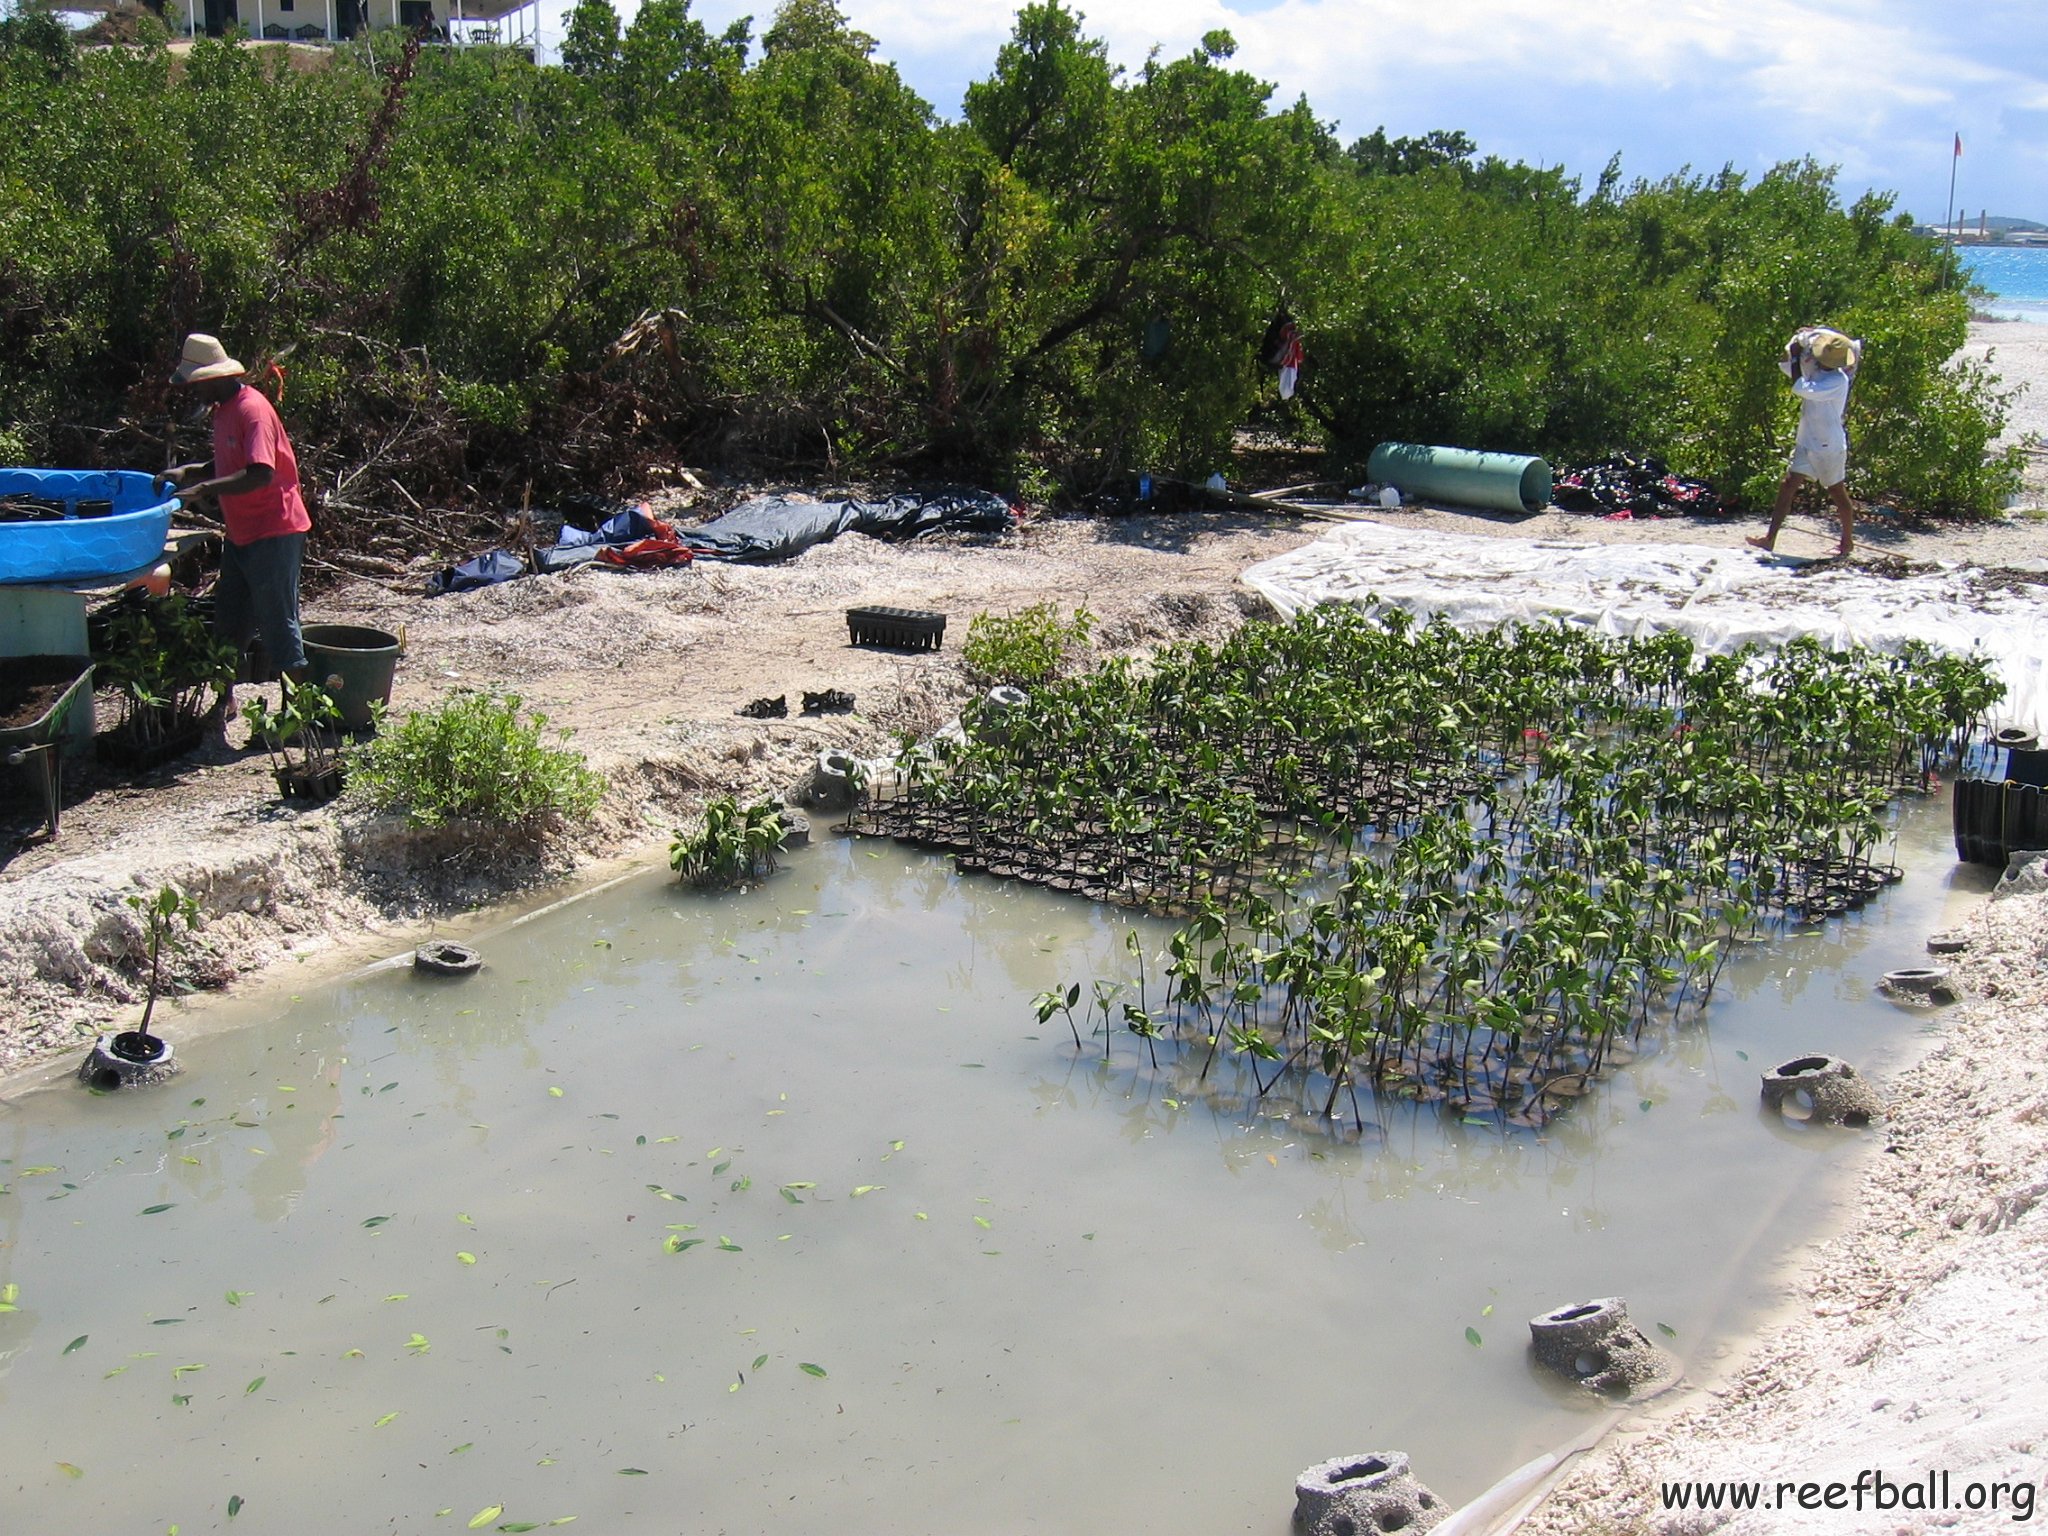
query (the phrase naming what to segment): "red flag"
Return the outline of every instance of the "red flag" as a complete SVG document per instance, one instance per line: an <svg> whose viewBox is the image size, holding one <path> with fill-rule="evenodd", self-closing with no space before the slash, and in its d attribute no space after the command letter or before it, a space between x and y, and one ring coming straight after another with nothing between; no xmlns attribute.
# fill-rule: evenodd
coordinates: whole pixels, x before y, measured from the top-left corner
<svg viewBox="0 0 2048 1536"><path fill-rule="evenodd" d="M1954 145L1954 156L1959 158L1963 151L1962 142L1958 131L1955 136Z"/></svg>

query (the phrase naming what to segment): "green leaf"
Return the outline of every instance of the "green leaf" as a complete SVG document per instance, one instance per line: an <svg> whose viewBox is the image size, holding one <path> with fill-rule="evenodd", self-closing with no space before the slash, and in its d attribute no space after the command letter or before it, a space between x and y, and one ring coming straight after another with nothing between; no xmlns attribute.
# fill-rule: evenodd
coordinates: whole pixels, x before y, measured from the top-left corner
<svg viewBox="0 0 2048 1536"><path fill-rule="evenodd" d="M643 1476L648 1475L645 1470L634 1467L625 1467L618 1470L617 1475L638 1476Z"/></svg>
<svg viewBox="0 0 2048 1536"><path fill-rule="evenodd" d="M447 1454L451 1455L460 1454L473 1448L474 1442L466 1442L451 1449Z"/></svg>
<svg viewBox="0 0 2048 1536"><path fill-rule="evenodd" d="M468 1522L468 1528L474 1530L482 1528L498 1518L503 1512L503 1505L492 1505L481 1510Z"/></svg>
<svg viewBox="0 0 2048 1536"><path fill-rule="evenodd" d="M1482 1342L1482 1337L1476 1328L1467 1326L1463 1333L1467 1343L1473 1346L1479 1346Z"/></svg>
<svg viewBox="0 0 2048 1536"><path fill-rule="evenodd" d="M379 1215L365 1220L360 1224L365 1228L373 1228L383 1225L393 1218L389 1215Z"/></svg>
<svg viewBox="0 0 2048 1536"><path fill-rule="evenodd" d="M984 1229L988 1229L992 1228L992 1223L990 1219L977 1214L973 1219L976 1225Z"/></svg>
<svg viewBox="0 0 2048 1536"><path fill-rule="evenodd" d="M227 1514L230 1519L236 1517L244 1506L244 1499L238 1494L230 1496L227 1505Z"/></svg>
<svg viewBox="0 0 2048 1536"><path fill-rule="evenodd" d="M68 1462L60 1461L54 1464L69 1478L74 1480L84 1477L83 1469Z"/></svg>
<svg viewBox="0 0 2048 1536"><path fill-rule="evenodd" d="M373 1428L380 1428L394 1421L401 1414L402 1410L394 1410L382 1416L373 1422Z"/></svg>
<svg viewBox="0 0 2048 1536"><path fill-rule="evenodd" d="M245 1395L252 1395L262 1387L267 1379L267 1376L260 1375L251 1380L245 1388Z"/></svg>
<svg viewBox="0 0 2048 1536"><path fill-rule="evenodd" d="M564 1089L557 1085L552 1085L547 1089L549 1096L559 1098L564 1096Z"/></svg>
<svg viewBox="0 0 2048 1536"><path fill-rule="evenodd" d="M721 1236L718 1242L718 1246L722 1251L737 1252L743 1251L740 1245L734 1243L731 1239Z"/></svg>
<svg viewBox="0 0 2048 1536"><path fill-rule="evenodd" d="M769 1358L765 1353L755 1358L750 1368L758 1371L763 1367Z"/></svg>
<svg viewBox="0 0 2048 1536"><path fill-rule="evenodd" d="M874 1185L862 1185L854 1188L851 1193L853 1197L859 1197L882 1190L886 1186Z"/></svg>
<svg viewBox="0 0 2048 1536"><path fill-rule="evenodd" d="M88 1341L89 1335L80 1335L67 1344L59 1354L68 1355L82 1348Z"/></svg>
<svg viewBox="0 0 2048 1536"><path fill-rule="evenodd" d="M823 1367L814 1363L803 1362L799 1364L799 1369L809 1375L819 1378L825 1378L828 1373Z"/></svg>
<svg viewBox="0 0 2048 1536"><path fill-rule="evenodd" d="M731 1160L727 1159L716 1163L711 1170L712 1176L717 1176L723 1174L731 1165Z"/></svg>
<svg viewBox="0 0 2048 1536"><path fill-rule="evenodd" d="M159 1214L172 1208L177 1202L169 1202L146 1207L139 1213L146 1215Z"/></svg>
<svg viewBox="0 0 2048 1536"><path fill-rule="evenodd" d="M1677 1331L1669 1324L1659 1321L1656 1325L1661 1333L1668 1337L1674 1338L1677 1337Z"/></svg>
<svg viewBox="0 0 2048 1536"><path fill-rule="evenodd" d="M701 1238L684 1238L679 1235L673 1234L664 1240L663 1246L665 1251L671 1254L678 1254L707 1240Z"/></svg>
<svg viewBox="0 0 2048 1536"><path fill-rule="evenodd" d="M458 1251L456 1255L457 1261L466 1266L474 1266L477 1262L477 1256L467 1251Z"/></svg>
<svg viewBox="0 0 2048 1536"><path fill-rule="evenodd" d="M224 1298L229 1306L239 1307L244 1299L254 1293L244 1292L231 1289L224 1292Z"/></svg>

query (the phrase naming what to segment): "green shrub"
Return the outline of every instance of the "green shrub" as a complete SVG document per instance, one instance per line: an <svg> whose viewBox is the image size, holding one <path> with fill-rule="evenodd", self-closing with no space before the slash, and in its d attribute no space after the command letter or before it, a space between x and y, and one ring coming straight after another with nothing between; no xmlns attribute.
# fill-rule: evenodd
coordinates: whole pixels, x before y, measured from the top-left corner
<svg viewBox="0 0 2048 1536"><path fill-rule="evenodd" d="M971 622L962 657L969 668L990 682L1027 686L1042 684L1058 676L1073 653L1088 643L1096 620L1089 610L1077 607L1071 619L1062 621L1055 604L1045 601L1008 616L981 612Z"/></svg>
<svg viewBox="0 0 2048 1536"><path fill-rule="evenodd" d="M701 822L693 829L678 830L671 847L671 867L687 882L701 887L725 887L768 875L777 867L776 855L786 831L779 808L766 800L742 809L733 796L716 797L706 804Z"/></svg>
<svg viewBox="0 0 2048 1536"><path fill-rule="evenodd" d="M354 751L349 770L349 793L377 809L402 811L417 826L435 826L451 820L468 820L536 830L557 819L584 819L595 809L602 792L602 779L588 768L580 751L544 743L546 717L537 711L522 719L519 695L464 690L435 708L412 712L394 728L379 735ZM570 731L557 733L566 742Z"/></svg>

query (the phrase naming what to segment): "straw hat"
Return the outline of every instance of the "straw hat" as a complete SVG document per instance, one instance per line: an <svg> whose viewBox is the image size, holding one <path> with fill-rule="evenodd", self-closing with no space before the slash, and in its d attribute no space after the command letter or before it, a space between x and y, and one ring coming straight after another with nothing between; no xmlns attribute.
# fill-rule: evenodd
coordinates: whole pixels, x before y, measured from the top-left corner
<svg viewBox="0 0 2048 1536"><path fill-rule="evenodd" d="M1823 369L1842 369L1854 359L1854 345L1847 336L1832 330L1818 329L1811 336L1809 346L1810 355Z"/></svg>
<svg viewBox="0 0 2048 1536"><path fill-rule="evenodd" d="M191 333L185 339L179 364L171 377L172 383L187 384L243 375L247 372L242 363L230 357L218 338L202 333Z"/></svg>

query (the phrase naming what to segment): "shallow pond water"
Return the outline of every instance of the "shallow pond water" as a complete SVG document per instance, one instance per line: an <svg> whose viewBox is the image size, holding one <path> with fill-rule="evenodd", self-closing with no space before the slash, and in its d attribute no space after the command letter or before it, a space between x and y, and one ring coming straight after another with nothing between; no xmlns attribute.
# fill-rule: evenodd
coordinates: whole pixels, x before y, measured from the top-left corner
<svg viewBox="0 0 2048 1536"><path fill-rule="evenodd" d="M0 1114L0 1397L9 1531L163 1531L231 1529L343 1533L495 1528L574 1516L585 1531L1285 1531L1297 1471L1334 1454L1402 1448L1423 1480L1454 1502L1589 1426L1590 1407L1531 1373L1525 1319L1564 1302L1614 1293L1697 1363L1767 1306L1775 1261L1828 1225L1829 1171L1851 1167L1869 1136L1804 1133L1759 1118L1759 1070L1815 1049L1882 1071L1939 1024L1873 994L1960 901L1941 802L1906 817L1906 881L1858 915L1757 949L1730 967L1708 1020L1631 1064L1541 1134L1469 1126L1414 1106L1381 1106L1382 1132L1357 1143L1204 1099L1186 1064L1150 1069L1127 1036L1108 1067L1030 1009L1041 987L1126 970L1123 914L976 877L892 845L824 840L757 891L704 898L654 872L485 936L486 970L456 983L388 967L246 1008L248 1020L181 1045L187 1073L164 1089L93 1097L69 1084L17 1095Z"/></svg>

